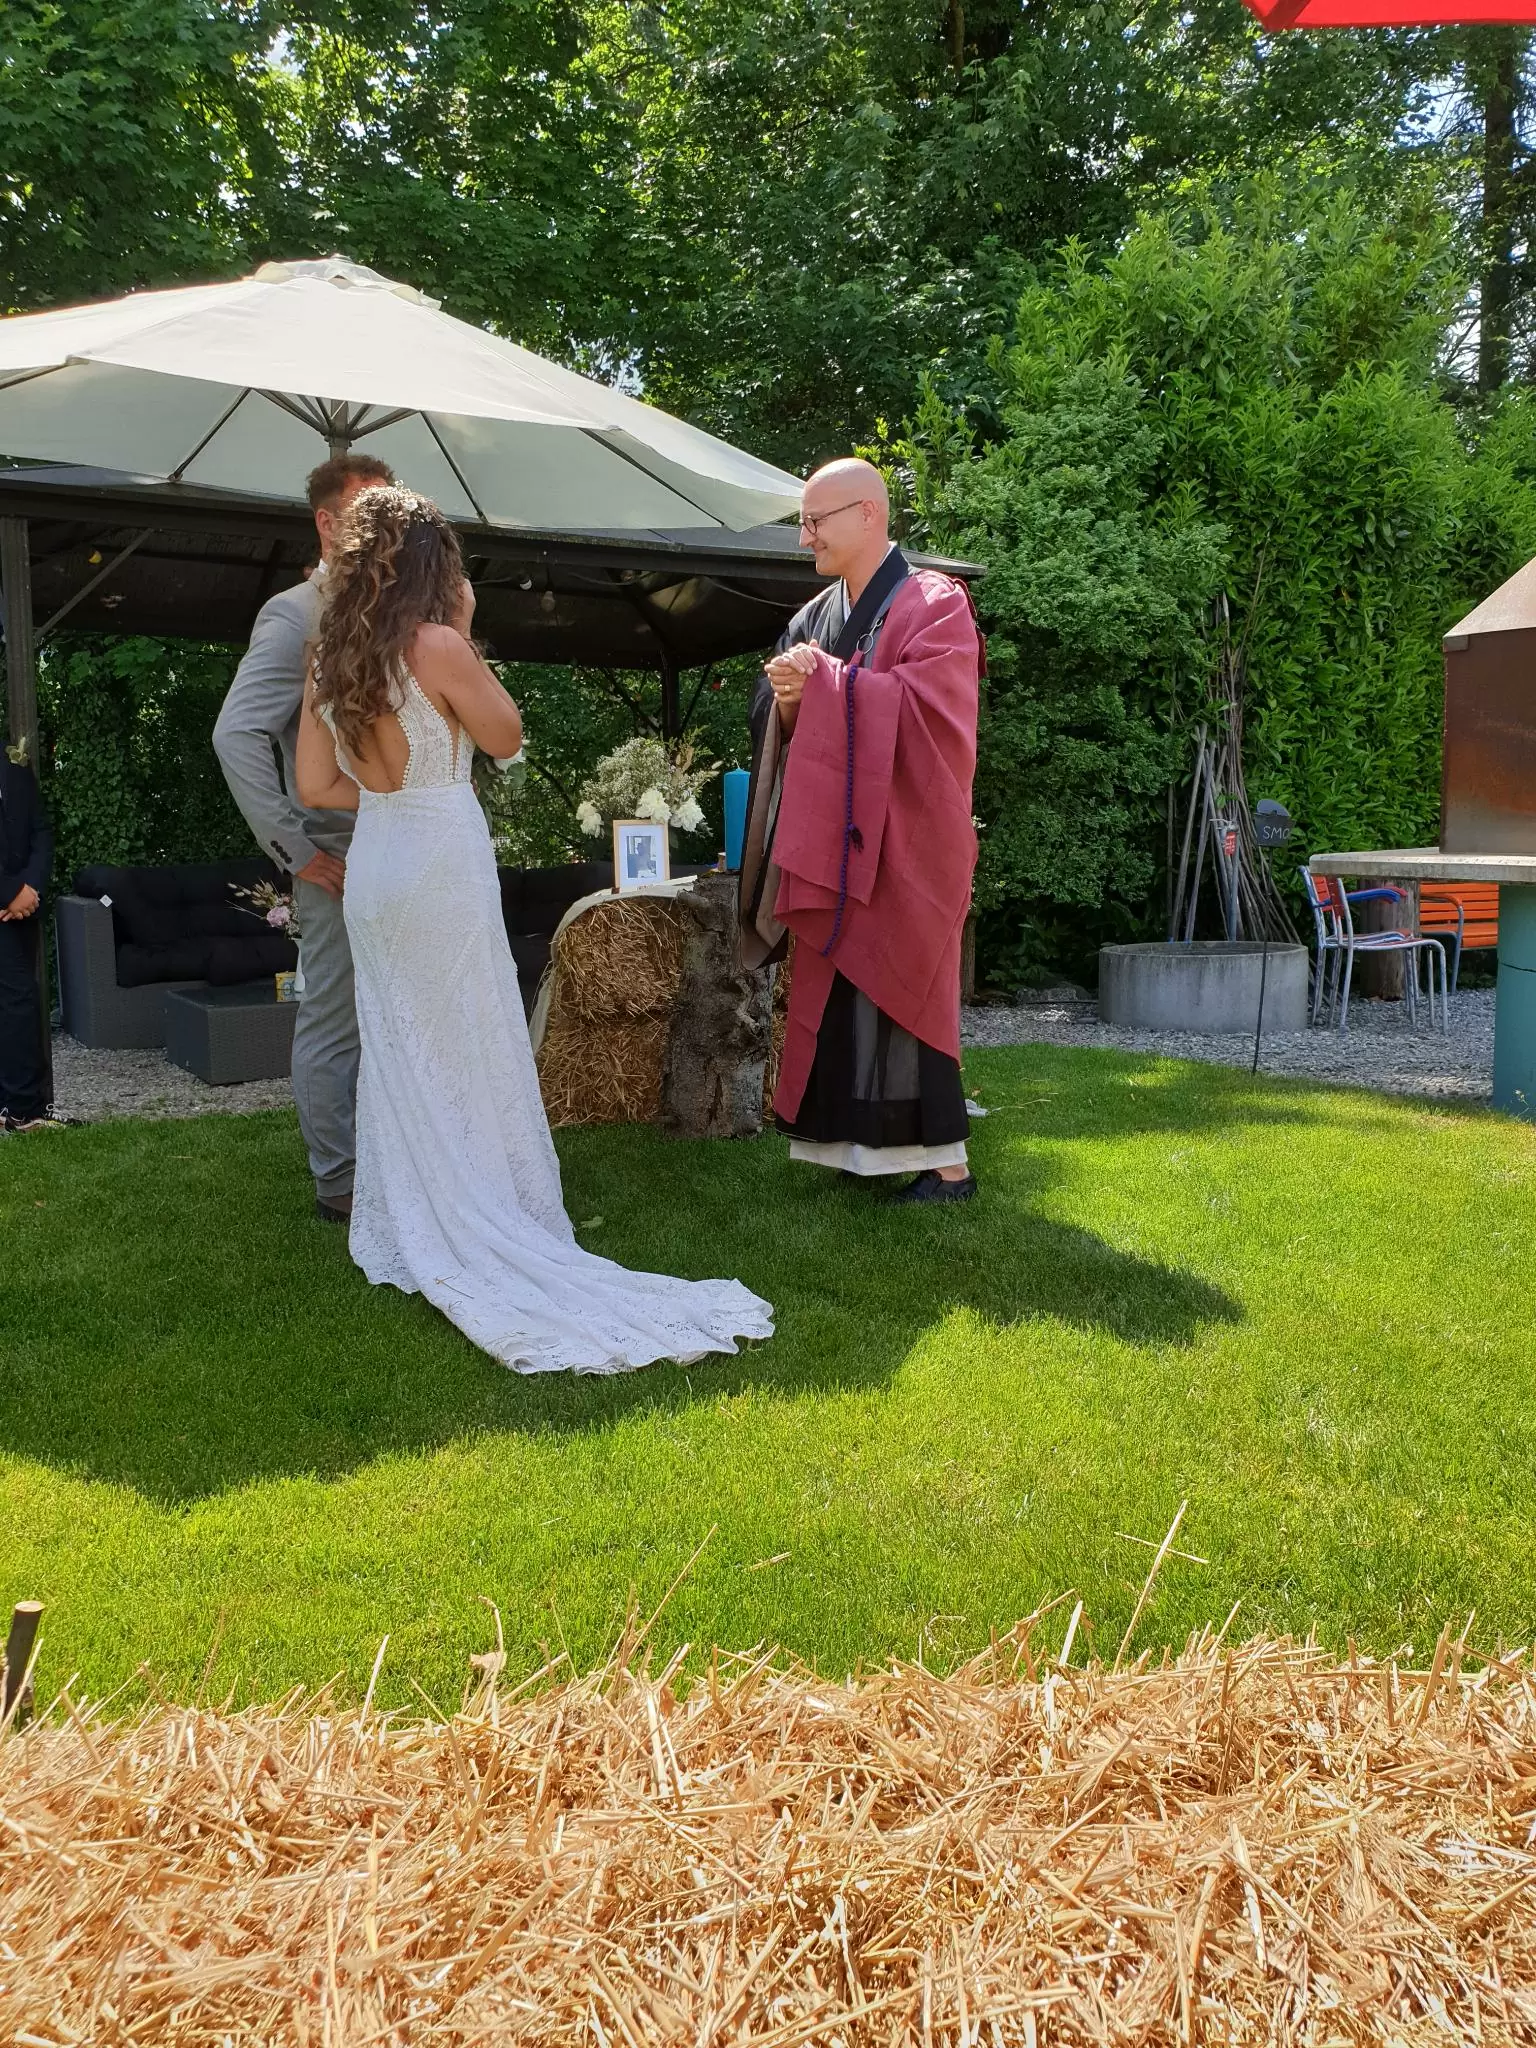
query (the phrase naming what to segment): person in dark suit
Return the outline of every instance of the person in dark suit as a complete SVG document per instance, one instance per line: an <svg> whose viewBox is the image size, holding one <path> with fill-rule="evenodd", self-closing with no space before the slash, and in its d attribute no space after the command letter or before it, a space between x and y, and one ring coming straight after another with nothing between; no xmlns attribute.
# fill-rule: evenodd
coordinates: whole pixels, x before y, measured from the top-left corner
<svg viewBox="0 0 1536 2048"><path fill-rule="evenodd" d="M41 1033L38 951L42 899L53 861L53 835L35 778L28 767L14 763L0 751L0 1130L14 1132L41 1127L54 1121L44 1094L46 1069Z"/></svg>

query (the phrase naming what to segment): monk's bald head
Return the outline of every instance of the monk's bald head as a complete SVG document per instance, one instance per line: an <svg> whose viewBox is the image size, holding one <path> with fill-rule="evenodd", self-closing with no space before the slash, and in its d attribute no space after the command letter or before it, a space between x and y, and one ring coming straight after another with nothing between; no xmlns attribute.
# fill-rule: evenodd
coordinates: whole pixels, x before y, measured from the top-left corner
<svg viewBox="0 0 1536 2048"><path fill-rule="evenodd" d="M883 475L874 465L860 458L843 458L828 463L817 469L806 482L802 498L802 511L812 516L825 507L851 499L872 502L887 521L889 516L889 495Z"/></svg>
<svg viewBox="0 0 1536 2048"><path fill-rule="evenodd" d="M801 545L814 550L818 573L846 578L852 590L861 589L886 553L889 543L889 495L884 478L874 465L859 458L844 458L823 465L808 478L802 493Z"/></svg>

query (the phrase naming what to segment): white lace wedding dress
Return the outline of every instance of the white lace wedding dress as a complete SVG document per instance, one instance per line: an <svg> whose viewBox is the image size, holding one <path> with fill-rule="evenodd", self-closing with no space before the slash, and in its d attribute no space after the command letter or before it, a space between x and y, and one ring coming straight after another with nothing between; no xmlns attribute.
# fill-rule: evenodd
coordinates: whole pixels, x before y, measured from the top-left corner
<svg viewBox="0 0 1536 2048"><path fill-rule="evenodd" d="M403 787L386 795L360 788L358 821L347 863L343 910L354 962L361 1054L357 1099L357 1164L349 1249L370 1281L422 1293L485 1352L518 1371L620 1372L668 1357L684 1362L772 1334L772 1308L737 1281L692 1281L629 1270L577 1247L563 1204L558 1165L540 1095L516 974L505 932L492 843L470 781L473 747L402 670L397 713L410 750ZM355 769L338 742L337 761L356 782Z"/></svg>

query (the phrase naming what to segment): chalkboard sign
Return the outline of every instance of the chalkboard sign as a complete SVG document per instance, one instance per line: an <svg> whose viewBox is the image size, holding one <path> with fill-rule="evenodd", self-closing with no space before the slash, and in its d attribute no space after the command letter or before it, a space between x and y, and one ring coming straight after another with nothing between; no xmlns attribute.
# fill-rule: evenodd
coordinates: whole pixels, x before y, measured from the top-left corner
<svg viewBox="0 0 1536 2048"><path fill-rule="evenodd" d="M1258 803L1254 815L1254 825L1258 847L1268 849L1286 846L1292 836L1294 827L1292 818L1282 805L1272 799L1263 799Z"/></svg>

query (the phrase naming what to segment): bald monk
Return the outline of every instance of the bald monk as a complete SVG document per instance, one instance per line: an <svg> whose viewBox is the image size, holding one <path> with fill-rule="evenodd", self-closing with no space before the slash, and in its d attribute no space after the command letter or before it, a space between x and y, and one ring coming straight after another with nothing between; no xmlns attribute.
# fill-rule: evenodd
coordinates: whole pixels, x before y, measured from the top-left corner
<svg viewBox="0 0 1536 2048"><path fill-rule="evenodd" d="M965 585L933 571L914 571L890 539L888 493L879 471L861 460L842 460L819 469L803 488L801 538L830 584L791 621L759 681L753 704L754 768L742 869L743 957L750 967L779 956L795 934L786 1038L773 1110L796 1158L862 1177L911 1175L893 1199L911 1203L962 1202L977 1192L966 1154L967 1116L959 1062L959 953L977 851L972 817L981 645Z"/></svg>

